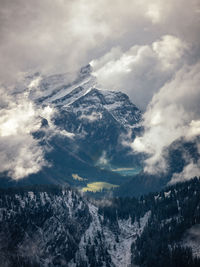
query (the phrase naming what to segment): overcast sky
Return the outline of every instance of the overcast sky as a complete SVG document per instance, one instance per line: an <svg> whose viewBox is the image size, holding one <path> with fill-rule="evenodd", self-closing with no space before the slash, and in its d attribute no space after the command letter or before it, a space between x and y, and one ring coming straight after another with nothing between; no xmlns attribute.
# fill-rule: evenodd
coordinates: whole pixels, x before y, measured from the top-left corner
<svg viewBox="0 0 200 267"><path fill-rule="evenodd" d="M144 125L146 130L144 136L136 138L135 142L130 144L134 150L149 153L149 158L146 163L146 171L153 172L166 167L165 160L163 156L163 149L179 138L193 139L200 131L200 107L200 0L167 0L68 0L0 0L0 56L1 60L0 69L1 98L0 103L1 108L0 115L0 156L1 162L0 171L9 171L12 177L18 179L31 172L35 172L45 165L42 149L31 136L32 130L38 127L37 117L45 112L42 110L38 111L24 93L18 100L13 98L13 85L27 73L39 72L46 74L69 72L75 76L79 68L90 62L93 67L93 74L102 88L122 91L128 94L132 101L144 111ZM25 151L32 161L21 158L17 163L15 153L22 155ZM10 144L5 148L5 141ZM188 166L191 166L192 162L188 162ZM10 125L14 125L12 131ZM199 171L197 165L195 170Z"/></svg>

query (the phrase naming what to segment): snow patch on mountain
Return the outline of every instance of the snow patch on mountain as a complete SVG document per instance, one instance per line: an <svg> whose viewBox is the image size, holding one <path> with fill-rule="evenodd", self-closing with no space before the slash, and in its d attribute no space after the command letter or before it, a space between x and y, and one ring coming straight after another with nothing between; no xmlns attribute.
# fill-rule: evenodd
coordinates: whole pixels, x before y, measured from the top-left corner
<svg viewBox="0 0 200 267"><path fill-rule="evenodd" d="M79 248L75 257L76 261L72 260L69 265L70 267L74 267L77 265L74 263L79 261L81 259L88 263L90 267L87 255L87 245L90 244L96 248L95 255L98 255L98 247L102 245L111 258L111 266L116 267L126 267L131 266L131 247L132 243L136 241L137 236L141 235L145 226L146 225L151 214L149 210L140 220L139 222L135 221L133 224L130 217L128 220L118 220L118 225L113 227L109 224L103 224L103 218L98 212L98 208L90 203L88 205L92 220L89 227L83 235L79 244ZM106 267L106 262L100 262Z"/></svg>
<svg viewBox="0 0 200 267"><path fill-rule="evenodd" d="M147 212L141 219L140 217L140 222L135 221L133 224L130 217L128 220L118 220L119 231L119 235L117 237L107 226L104 230L106 241L107 242L111 245L109 250L108 251L111 256L112 261L116 267L127 267L131 266L131 246L136 240L137 236L140 236L142 233L144 228L147 223L151 213ZM116 237L117 239L118 242L116 242Z"/></svg>

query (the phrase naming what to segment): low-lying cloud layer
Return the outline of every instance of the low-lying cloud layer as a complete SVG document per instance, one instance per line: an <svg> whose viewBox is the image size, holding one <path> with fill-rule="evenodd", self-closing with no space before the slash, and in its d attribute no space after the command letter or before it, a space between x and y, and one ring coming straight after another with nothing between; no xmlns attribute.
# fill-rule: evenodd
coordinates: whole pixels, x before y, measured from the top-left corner
<svg viewBox="0 0 200 267"><path fill-rule="evenodd" d="M146 165L145 170L148 172L154 173L158 171L164 171L166 168L165 158L163 152L168 147L176 140L183 138L186 140L194 140L194 138L200 134L200 108L199 104L200 98L200 63L193 66L185 66L180 69L172 80L164 85L154 96L147 109L144 115L144 120L145 132L143 136L136 138L132 145L133 149L139 152L145 152L149 154L149 157L146 161Z"/></svg>
<svg viewBox="0 0 200 267"><path fill-rule="evenodd" d="M91 0L54 0L32 0L28 1L20 0L12 1L2 0L0 12L0 55L1 59L0 74L0 91L1 95L0 104L1 109L0 130L0 172L7 171L13 178L17 179L37 171L47 164L44 159L44 151L32 136L32 132L40 126L39 116L43 113L42 109L35 108L34 104L23 92L16 97L16 90L26 74L37 72L45 74L65 72L70 73L69 80L74 78L79 68L91 61L94 68L94 73L100 85L109 89L124 91L129 95L133 102L146 111L144 115L145 134L137 138L132 145L134 150L148 153L150 157L146 162L146 170L151 172L165 167L165 162L162 156L165 148L178 138L183 137L190 140L199 133L199 90L200 26L200 5L199 0L171 0L167 1L157 0L99 0L95 1ZM37 87L37 78L33 83L25 84L24 88L28 91L33 87Z"/></svg>
<svg viewBox="0 0 200 267"><path fill-rule="evenodd" d="M38 172L43 166L47 164L44 159L44 153L43 149L39 145L37 141L33 138L32 133L40 128L41 122L40 116L41 114L41 110L37 110L34 105L27 97L27 92L21 93L17 95L13 96L7 94L5 88L3 93L3 88L1 88L1 94L3 101L1 101L0 120L0 172L8 172L8 175L15 179L19 179L32 173Z"/></svg>

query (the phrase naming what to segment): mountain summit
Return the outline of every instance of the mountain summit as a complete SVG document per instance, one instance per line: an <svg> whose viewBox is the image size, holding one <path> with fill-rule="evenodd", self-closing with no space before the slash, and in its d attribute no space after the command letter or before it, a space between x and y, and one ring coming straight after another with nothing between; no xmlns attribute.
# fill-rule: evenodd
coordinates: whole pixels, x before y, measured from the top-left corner
<svg viewBox="0 0 200 267"><path fill-rule="evenodd" d="M85 66L87 67L82 68L74 81L69 82L69 74L60 74L43 77L38 73L32 76L27 76L27 83L30 90L29 97L38 107L50 107L53 111L51 118L42 118L41 128L33 134L45 151L45 160L49 163L49 167L44 167L39 173L33 174L18 182L17 184L54 183L75 185L82 189L87 190L87 185L94 184L100 186L97 190L103 190L106 188L116 188L129 179L141 170L140 163L140 158L132 152L130 148L125 143L126 140L133 139L140 130L141 111L132 103L126 94L116 91L103 90L98 87L90 65ZM7 182L4 178L0 184L7 186ZM9 186L16 183L13 181L9 181Z"/></svg>

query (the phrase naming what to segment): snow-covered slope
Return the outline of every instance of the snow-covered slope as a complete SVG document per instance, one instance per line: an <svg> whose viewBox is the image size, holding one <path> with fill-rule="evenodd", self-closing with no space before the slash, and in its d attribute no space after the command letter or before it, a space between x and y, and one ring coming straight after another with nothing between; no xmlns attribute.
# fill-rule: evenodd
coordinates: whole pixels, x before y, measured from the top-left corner
<svg viewBox="0 0 200 267"><path fill-rule="evenodd" d="M75 262L79 261L80 258L84 259L87 263L89 267L90 260L87 254L87 247L90 242L95 248L95 254L97 255L101 254L100 247L103 247L107 253L110 259L111 266L122 267L126 267L131 266L131 255L132 257L131 249L131 245L136 241L136 237L141 235L145 225L146 225L151 212L147 212L140 220L140 223L136 221L132 224L131 218L124 220L119 219L117 225L103 224L104 217L98 213L98 208L91 204L89 204L89 210L92 217L92 221L89 227L83 235L79 244L79 248L76 254L75 258ZM75 267L77 265L72 261L69 266Z"/></svg>
<svg viewBox="0 0 200 267"><path fill-rule="evenodd" d="M40 77L38 73L36 76L32 77L32 81L29 81L29 87L31 87L30 97L35 101L41 104L46 105L50 104L59 109L69 110L82 115L82 118L86 118L87 115L90 122L94 119L90 119L91 114L97 119L101 119L99 108L105 109L121 124L127 127L138 123L141 115L137 107L129 100L128 96L120 92L98 89L98 85L95 77L91 74L92 70L90 64L81 69L75 80L69 83L69 74L60 74L44 77ZM96 112L100 116L95 116Z"/></svg>
<svg viewBox="0 0 200 267"><path fill-rule="evenodd" d="M72 111L76 114L79 114L79 118L86 119L91 122L92 120L90 116L96 117L93 120L101 120L104 112L106 111L108 113L121 125L125 127L130 127L135 125L140 122L141 113L137 107L129 100L128 96L120 92L104 90L93 88L88 92L84 95L69 105L63 105L66 110Z"/></svg>
<svg viewBox="0 0 200 267"><path fill-rule="evenodd" d="M83 267L116 267L145 266L155 267L166 266L190 266L195 267L199 266L200 259L194 257L199 257L199 246L200 202L199 198L200 186L200 180L194 179L193 181L171 187L158 193L152 194L138 198L117 198L97 200L88 199L69 188L53 186L38 186L18 189L0 190L0 266L14 267L29 266L44 266L52 267L56 266Z"/></svg>
<svg viewBox="0 0 200 267"><path fill-rule="evenodd" d="M34 75L28 77L26 83L31 90L30 97L34 100L40 103L46 104L50 104L54 103L54 105L60 104L64 105L67 101L65 97L68 95L72 96L74 93L76 95L77 88L82 88L83 91L82 94L92 87L96 84L95 79L91 74L91 69L90 65L88 65L82 68L81 68L80 72L75 79L68 73L59 74L55 74L50 76L41 76L38 72Z"/></svg>
<svg viewBox="0 0 200 267"><path fill-rule="evenodd" d="M147 212L140 220L140 222L132 222L130 218L126 220L119 219L116 224L112 225L108 222L104 223L104 217L98 213L98 207L88 201L75 192L68 188L54 187L40 187L34 188L32 188L10 193L1 192L0 199L0 259L4 262L5 266L30 266L68 266L72 267L85 266L91 267L98 266L127 267L131 265L131 245L142 232L151 213Z"/></svg>

